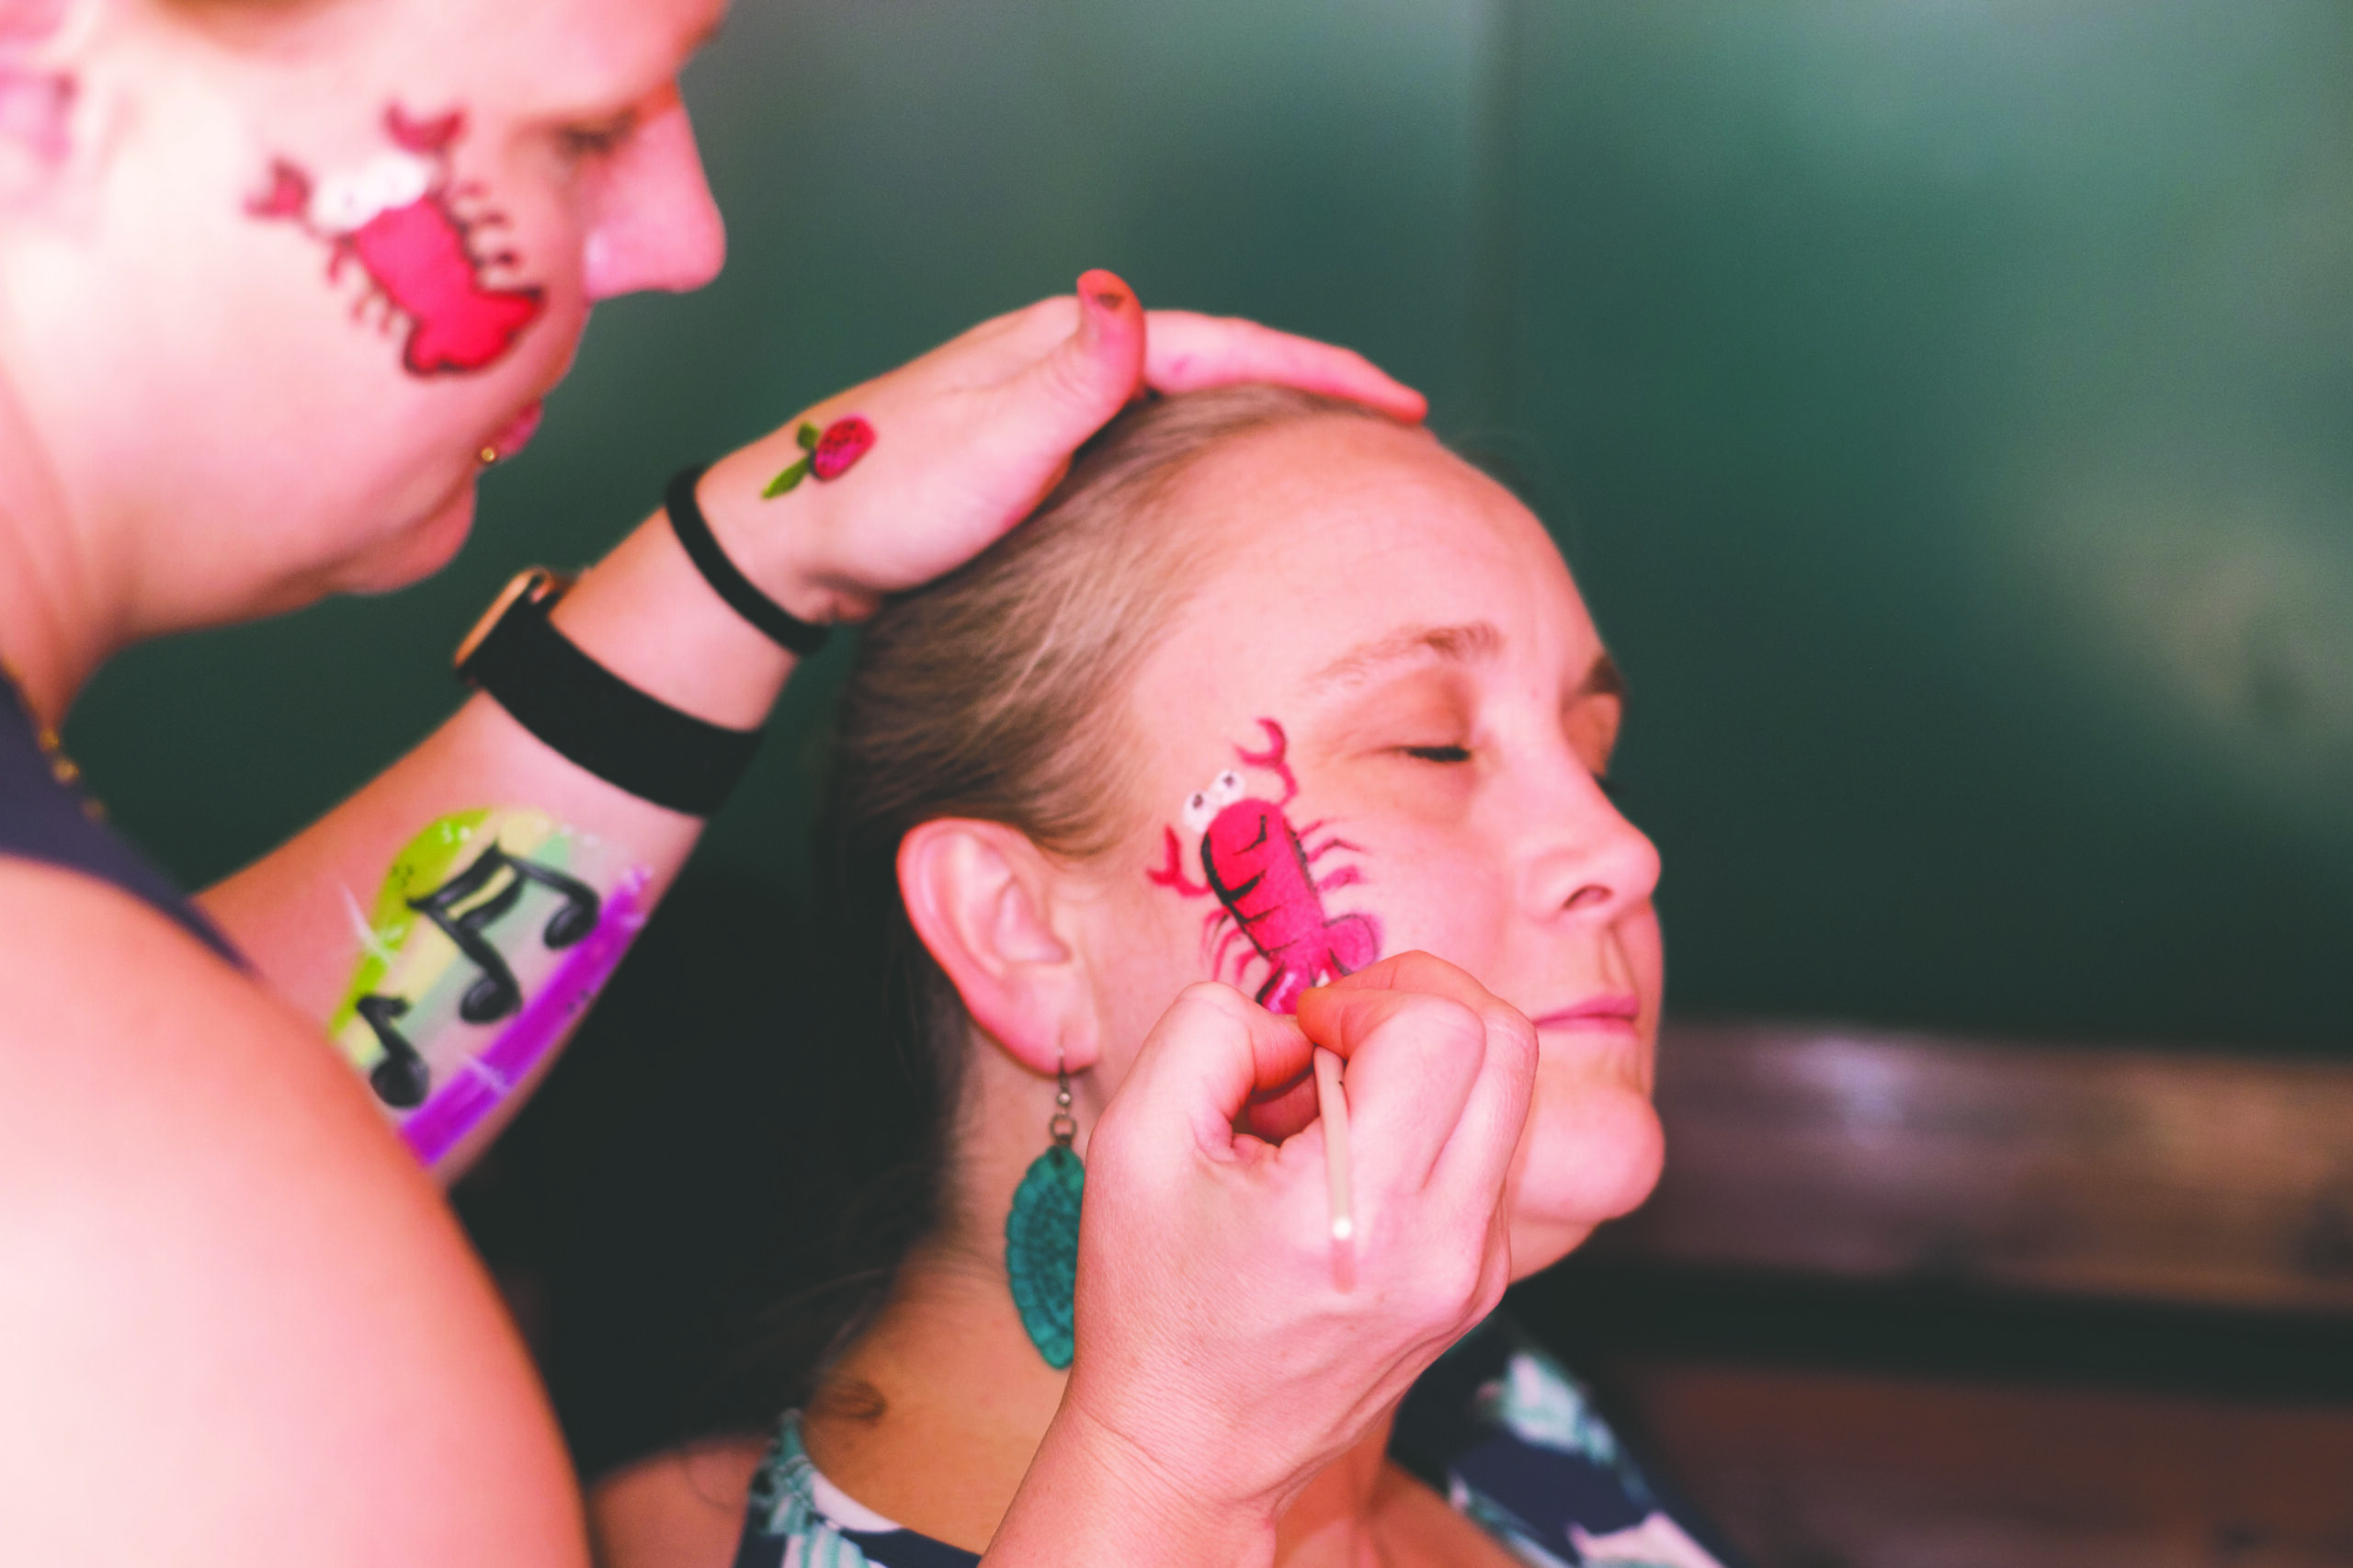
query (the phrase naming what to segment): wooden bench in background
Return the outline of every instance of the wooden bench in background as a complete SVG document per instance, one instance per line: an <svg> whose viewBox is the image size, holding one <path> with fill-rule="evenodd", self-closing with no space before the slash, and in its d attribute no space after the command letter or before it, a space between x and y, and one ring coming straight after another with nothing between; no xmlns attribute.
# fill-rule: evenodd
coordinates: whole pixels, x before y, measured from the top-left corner
<svg viewBox="0 0 2353 1568"><path fill-rule="evenodd" d="M2353 1064L2129 1050L2051 1049L1840 1029L1671 1027L1662 1047L1658 1099L1670 1141L1667 1175L1646 1208L1519 1294L1518 1311L1558 1340L1649 1437L1675 1478L1766 1568L2052 1568L2353 1564Z"/></svg>

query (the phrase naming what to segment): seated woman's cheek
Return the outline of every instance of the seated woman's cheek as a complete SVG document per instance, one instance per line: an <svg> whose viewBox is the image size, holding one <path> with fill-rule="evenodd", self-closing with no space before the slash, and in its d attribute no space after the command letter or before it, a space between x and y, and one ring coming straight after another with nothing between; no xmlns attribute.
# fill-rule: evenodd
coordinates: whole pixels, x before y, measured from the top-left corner
<svg viewBox="0 0 2353 1568"><path fill-rule="evenodd" d="M1210 957L1210 976L1250 991L1259 1005L1277 1014L1293 1013L1302 992L1373 963L1384 951L1380 918L1361 908L1327 908L1326 898L1362 882L1364 848L1328 816L1302 821L1297 805L1303 790L1285 724L1263 714L1253 721L1262 744L1232 742L1232 762L1183 799L1176 812L1183 824L1163 826L1162 864L1145 873L1153 885L1203 906L1201 941Z"/></svg>
<svg viewBox="0 0 2353 1568"><path fill-rule="evenodd" d="M1531 1226L1587 1228L1629 1213L1648 1198L1663 1168L1665 1146L1659 1119L1641 1084L1622 1074L1597 1075L1540 1065L1538 1087L1522 1148L1514 1199L1515 1223L1524 1220ZM1515 1274L1523 1276L1555 1261L1561 1254L1524 1256L1515 1249Z"/></svg>

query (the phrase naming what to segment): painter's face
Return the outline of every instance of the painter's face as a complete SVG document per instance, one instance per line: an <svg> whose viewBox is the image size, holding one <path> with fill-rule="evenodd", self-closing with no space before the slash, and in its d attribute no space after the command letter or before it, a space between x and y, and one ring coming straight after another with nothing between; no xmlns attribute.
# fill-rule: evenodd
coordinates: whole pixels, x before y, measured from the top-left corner
<svg viewBox="0 0 2353 1568"><path fill-rule="evenodd" d="M1649 1099L1662 980L1654 846L1619 813L1601 786L1621 717L1618 678L1561 558L1538 521L1506 491L1415 431L1334 416L1283 426L1223 448L1188 474L1171 504L1205 528L1219 562L1142 672L1130 711L1156 793L1137 833L1092 870L1094 964L1108 1087L1174 992L1204 975L1229 981L1283 1011L1301 987L1386 953L1422 949L1461 966L1539 1024L1540 1072L1513 1190L1515 1270L1523 1275L1559 1258L1598 1221L1631 1210L1656 1180L1662 1142Z"/></svg>
<svg viewBox="0 0 2353 1568"><path fill-rule="evenodd" d="M724 242L673 79L718 16L722 0L335 0L223 38L146 7L125 6L86 67L93 165L73 259L84 299L43 328L57 353L32 353L65 449L91 446L89 508L167 517L194 545L171 564L190 601L251 610L334 589L391 587L435 568L463 540L484 451L511 456L530 435L540 399L566 369L592 301L637 289L697 287L716 273ZM138 464L108 461L134 429Z"/></svg>

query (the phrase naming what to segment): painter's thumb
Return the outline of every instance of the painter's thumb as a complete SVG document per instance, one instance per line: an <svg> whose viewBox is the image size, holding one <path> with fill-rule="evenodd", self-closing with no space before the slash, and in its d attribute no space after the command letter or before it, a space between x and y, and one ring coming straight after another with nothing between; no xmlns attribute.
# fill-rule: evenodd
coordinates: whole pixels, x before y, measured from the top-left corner
<svg viewBox="0 0 2353 1568"><path fill-rule="evenodd" d="M1075 330L1020 377L1016 390L1022 403L1037 405L1053 427L1053 434L1074 449L1095 432L1142 390L1146 335L1144 313L1135 294L1120 278L1107 270L1094 269L1083 274L1077 283L1078 323Z"/></svg>

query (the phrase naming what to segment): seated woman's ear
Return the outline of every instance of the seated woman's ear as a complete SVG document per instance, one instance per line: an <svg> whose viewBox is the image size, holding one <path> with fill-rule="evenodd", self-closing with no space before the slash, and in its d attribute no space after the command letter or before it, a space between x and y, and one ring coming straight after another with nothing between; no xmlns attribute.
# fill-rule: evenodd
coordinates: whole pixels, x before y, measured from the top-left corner
<svg viewBox="0 0 2353 1568"><path fill-rule="evenodd" d="M912 927L956 988L973 1021L1024 1065L1050 1076L1060 1063L1074 1073L1095 1064L1099 1043L1092 991L1079 948L1060 927L1059 881L1047 857L1021 832L995 821L947 818L924 822L904 835L898 853L896 873Z"/></svg>

